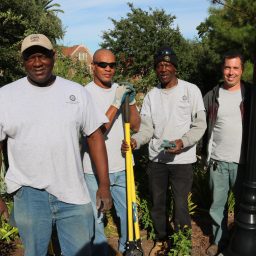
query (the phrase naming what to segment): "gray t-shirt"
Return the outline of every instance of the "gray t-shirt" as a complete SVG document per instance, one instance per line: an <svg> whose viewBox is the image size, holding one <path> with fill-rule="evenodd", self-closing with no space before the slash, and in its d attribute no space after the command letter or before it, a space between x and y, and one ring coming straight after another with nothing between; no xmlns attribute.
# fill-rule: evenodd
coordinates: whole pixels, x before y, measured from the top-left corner
<svg viewBox="0 0 256 256"><path fill-rule="evenodd" d="M241 90L235 91L230 91L220 88L219 95L219 106L217 118L216 123L213 130L213 138L212 151L211 158L222 161L239 163L240 161L241 148L242 136L242 118L240 109L240 105L242 100Z"/></svg>

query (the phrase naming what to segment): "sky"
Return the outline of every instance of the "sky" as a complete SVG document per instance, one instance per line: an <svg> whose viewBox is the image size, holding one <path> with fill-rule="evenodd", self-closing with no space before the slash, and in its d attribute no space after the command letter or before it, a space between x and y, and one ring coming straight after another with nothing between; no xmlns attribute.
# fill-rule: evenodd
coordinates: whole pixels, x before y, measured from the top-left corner
<svg viewBox="0 0 256 256"><path fill-rule="evenodd" d="M174 27L179 26L182 35L188 39L194 39L197 35L196 27L207 18L210 5L210 0L135 0L82 0L55 0L51 3L57 3L61 5L59 9L63 9L64 13L57 13L58 17L62 20L63 25L66 32L63 40L57 42L66 46L81 45L81 44L87 47L92 54L99 48L99 45L102 41L102 36L103 32L114 28L113 24L109 18L112 18L118 21L122 18L126 18L128 12L130 12L127 2L132 2L135 8L140 8L145 11L149 11L149 7L156 9L164 9L165 13L176 16Z"/></svg>

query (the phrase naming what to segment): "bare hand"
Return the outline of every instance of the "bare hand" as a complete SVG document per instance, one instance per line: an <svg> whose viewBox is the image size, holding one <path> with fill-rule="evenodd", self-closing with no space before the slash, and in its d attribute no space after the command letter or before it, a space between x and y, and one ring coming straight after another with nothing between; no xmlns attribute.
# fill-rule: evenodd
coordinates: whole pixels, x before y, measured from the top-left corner
<svg viewBox="0 0 256 256"><path fill-rule="evenodd" d="M104 212L108 211L107 210L111 209L112 205L112 199L111 194L109 188L103 187L99 187L97 192L96 195L96 207L99 211Z"/></svg>
<svg viewBox="0 0 256 256"><path fill-rule="evenodd" d="M177 139L179 140L175 140L175 145L176 145L175 147L166 149L165 152L167 152L173 154L177 154L181 153L181 152L183 148L183 143L181 139Z"/></svg>
<svg viewBox="0 0 256 256"><path fill-rule="evenodd" d="M7 220L9 219L9 215L7 206L4 201L0 198L0 217L3 213L3 215L6 221Z"/></svg>
<svg viewBox="0 0 256 256"><path fill-rule="evenodd" d="M121 150L122 154L124 157L126 153L129 149L129 146L125 140L122 141ZM137 143L135 139L131 138L130 143L131 149L133 150L137 147Z"/></svg>

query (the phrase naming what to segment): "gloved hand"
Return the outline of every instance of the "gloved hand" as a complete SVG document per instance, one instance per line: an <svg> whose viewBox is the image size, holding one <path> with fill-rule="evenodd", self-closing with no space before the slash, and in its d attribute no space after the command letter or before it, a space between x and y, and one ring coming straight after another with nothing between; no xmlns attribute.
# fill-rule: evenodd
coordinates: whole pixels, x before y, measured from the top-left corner
<svg viewBox="0 0 256 256"><path fill-rule="evenodd" d="M129 95L129 104L131 105L135 103L135 94L136 94L134 89L132 85L127 82L123 82L117 87L115 97L113 102L112 105L119 109L122 104L124 103L125 99L126 96Z"/></svg>
<svg viewBox="0 0 256 256"><path fill-rule="evenodd" d="M162 143L159 148L160 149L171 149L176 147L176 143L173 141L165 140L164 139Z"/></svg>
<svg viewBox="0 0 256 256"><path fill-rule="evenodd" d="M129 105L134 105L136 102L135 98L136 94L136 92L134 88L133 84L132 84L128 82L125 81L123 82L118 83L121 85L125 85L129 90L130 91L126 94L129 94Z"/></svg>

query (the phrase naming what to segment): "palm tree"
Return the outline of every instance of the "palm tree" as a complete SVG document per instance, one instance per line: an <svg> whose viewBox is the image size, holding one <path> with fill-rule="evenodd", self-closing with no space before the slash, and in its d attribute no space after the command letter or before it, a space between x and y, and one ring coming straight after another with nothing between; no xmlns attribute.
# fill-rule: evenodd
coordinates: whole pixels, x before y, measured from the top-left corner
<svg viewBox="0 0 256 256"><path fill-rule="evenodd" d="M58 8L62 6L61 5L57 3L53 3L52 5L53 0L36 0L36 4L39 6L41 6L42 10L47 14L53 15L51 14L59 12L64 13L64 11Z"/></svg>

